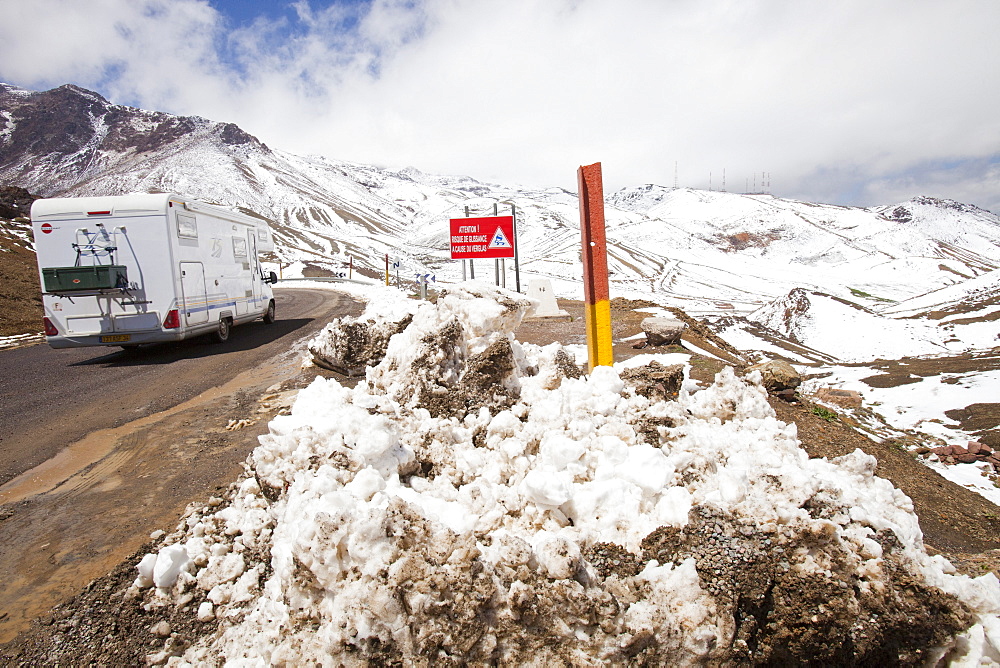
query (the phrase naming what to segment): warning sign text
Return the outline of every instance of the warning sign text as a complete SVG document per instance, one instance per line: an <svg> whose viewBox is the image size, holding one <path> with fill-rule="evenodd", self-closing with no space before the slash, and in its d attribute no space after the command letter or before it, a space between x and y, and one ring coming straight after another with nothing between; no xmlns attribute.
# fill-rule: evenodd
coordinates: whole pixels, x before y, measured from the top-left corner
<svg viewBox="0 0 1000 668"><path fill-rule="evenodd" d="M450 219L450 246L452 259L505 258L513 258L515 241L514 232L514 220L512 216L497 216L491 217Z"/></svg>

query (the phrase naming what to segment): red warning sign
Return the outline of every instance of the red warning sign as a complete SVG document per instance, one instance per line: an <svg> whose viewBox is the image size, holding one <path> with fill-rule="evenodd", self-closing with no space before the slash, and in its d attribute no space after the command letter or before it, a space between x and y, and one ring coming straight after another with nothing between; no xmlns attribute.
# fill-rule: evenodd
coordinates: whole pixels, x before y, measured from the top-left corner
<svg viewBox="0 0 1000 668"><path fill-rule="evenodd" d="M46 222L41 225L41 231L46 234L48 234L52 232L53 228L51 224Z"/></svg>
<svg viewBox="0 0 1000 668"><path fill-rule="evenodd" d="M514 216L495 216L492 217L450 219L450 243L452 259L488 259L515 258Z"/></svg>

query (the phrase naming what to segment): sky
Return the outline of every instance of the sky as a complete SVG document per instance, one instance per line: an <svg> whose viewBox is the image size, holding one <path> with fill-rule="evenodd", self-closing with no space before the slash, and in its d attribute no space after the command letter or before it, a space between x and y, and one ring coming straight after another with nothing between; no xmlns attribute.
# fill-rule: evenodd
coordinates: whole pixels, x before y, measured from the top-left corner
<svg viewBox="0 0 1000 668"><path fill-rule="evenodd" d="M951 198L1000 212L1000 39L1000 2L989 0L847 0L821 3L784 0L315 0L0 0L0 81L38 91L70 83L99 92L114 103L238 124L273 148L389 167L413 166L425 172L466 175L503 184L576 189L577 166L602 162L605 191L651 183L735 191L767 189L779 196L846 205L890 204L921 195Z"/></svg>

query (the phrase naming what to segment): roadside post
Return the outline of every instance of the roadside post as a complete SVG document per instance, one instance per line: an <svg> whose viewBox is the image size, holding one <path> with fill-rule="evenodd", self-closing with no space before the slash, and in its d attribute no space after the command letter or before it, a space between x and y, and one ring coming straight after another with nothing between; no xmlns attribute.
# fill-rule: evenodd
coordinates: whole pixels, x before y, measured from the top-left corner
<svg viewBox="0 0 1000 668"><path fill-rule="evenodd" d="M385 285L388 287L390 284L389 258L388 253L387 252L385 255Z"/></svg>
<svg viewBox="0 0 1000 668"><path fill-rule="evenodd" d="M426 300L427 296L427 286L428 282L436 282L436 276L429 273L421 274L415 274L417 284L419 288L419 295L421 300Z"/></svg>
<svg viewBox="0 0 1000 668"><path fill-rule="evenodd" d="M515 206L513 202L510 202L511 212L511 216L513 220L514 240L514 257L515 279L516 292L521 293L521 286L519 264L518 246L517 239L517 220Z"/></svg>
<svg viewBox="0 0 1000 668"><path fill-rule="evenodd" d="M592 165L579 167L578 175L585 301L585 323L588 347L588 365L591 372L595 366L613 366L613 357L606 244L603 188L601 162Z"/></svg>

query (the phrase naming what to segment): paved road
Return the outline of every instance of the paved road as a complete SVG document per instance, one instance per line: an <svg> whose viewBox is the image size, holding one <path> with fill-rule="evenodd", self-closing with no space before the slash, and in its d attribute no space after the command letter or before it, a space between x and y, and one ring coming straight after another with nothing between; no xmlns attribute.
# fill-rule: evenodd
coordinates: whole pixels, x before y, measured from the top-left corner
<svg viewBox="0 0 1000 668"><path fill-rule="evenodd" d="M278 321L268 326L259 321L234 328L228 342L219 345L203 339L153 346L129 354L114 348L86 348L54 350L43 344L0 352L0 485L54 456L69 444L98 429L118 426L176 405L208 389L223 384L244 370L260 364L288 349L296 341L316 331L335 316L358 312L360 307L346 295L322 289L286 288L275 290Z"/></svg>
<svg viewBox="0 0 1000 668"><path fill-rule="evenodd" d="M187 505L221 493L240 475L244 461L278 408L272 407L265 412L258 400L266 387L279 382L293 385L308 382L293 348L336 316L360 313L361 305L339 293L320 289L290 288L275 291L279 320L269 326L259 322L234 328L229 342L220 345L204 341L182 342L129 353L106 349L51 350L46 344L0 352L0 596L0 644L8 641L34 618L110 570L142 546L154 529L172 530ZM226 430L227 420L247 418L250 426L234 431ZM29 475L10 480L29 468Z"/></svg>

